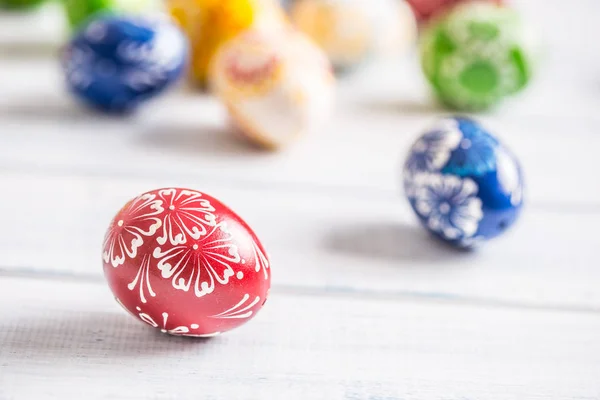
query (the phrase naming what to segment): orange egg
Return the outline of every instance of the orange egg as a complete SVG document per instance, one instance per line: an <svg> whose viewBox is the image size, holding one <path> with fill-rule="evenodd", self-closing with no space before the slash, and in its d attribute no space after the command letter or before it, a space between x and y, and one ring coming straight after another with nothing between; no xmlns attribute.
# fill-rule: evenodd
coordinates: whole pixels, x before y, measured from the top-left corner
<svg viewBox="0 0 600 400"><path fill-rule="evenodd" d="M168 6L171 14L186 33L191 43L191 79L198 85L205 86L208 78L209 66L212 58L219 47L240 32L253 26L272 26L287 24L285 13L276 0L168 0Z"/></svg>

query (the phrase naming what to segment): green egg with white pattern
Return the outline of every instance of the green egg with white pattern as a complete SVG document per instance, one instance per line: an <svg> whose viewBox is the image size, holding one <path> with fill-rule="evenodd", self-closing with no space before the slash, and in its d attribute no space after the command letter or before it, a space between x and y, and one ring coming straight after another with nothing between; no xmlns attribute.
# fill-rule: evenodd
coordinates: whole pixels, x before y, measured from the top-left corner
<svg viewBox="0 0 600 400"><path fill-rule="evenodd" d="M516 10L486 2L467 2L454 7L450 12L429 24L423 33L420 45L421 66L427 79L442 102L450 108L468 111L482 111L499 104L502 100L523 90L531 80L533 74L535 45L530 30L525 25Z"/></svg>
<svg viewBox="0 0 600 400"><path fill-rule="evenodd" d="M62 0L64 5L68 23L73 31L83 25L90 19L99 14L110 13L117 13L140 14L154 13L164 11L164 6L162 0Z"/></svg>

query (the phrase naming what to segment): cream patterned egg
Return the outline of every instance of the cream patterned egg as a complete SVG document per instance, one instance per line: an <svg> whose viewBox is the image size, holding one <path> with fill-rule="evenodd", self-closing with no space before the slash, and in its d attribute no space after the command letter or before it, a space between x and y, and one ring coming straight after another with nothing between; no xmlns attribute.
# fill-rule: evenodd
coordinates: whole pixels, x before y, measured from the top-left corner
<svg viewBox="0 0 600 400"><path fill-rule="evenodd" d="M271 272L268 256L254 232L234 211L216 199L199 191L182 188L164 188L144 193L132 199L115 215L105 235L102 256L105 276L118 303L136 318L165 333L187 336L213 336L237 327L252 319L265 303L270 288Z"/></svg>
<svg viewBox="0 0 600 400"><path fill-rule="evenodd" d="M127 112L135 109L144 102L159 95L181 78L186 67L188 46L186 38L177 26L164 17L143 17L105 15L92 20L75 35L64 49L62 57L64 71L68 88L77 98L98 109L111 112Z"/></svg>
<svg viewBox="0 0 600 400"><path fill-rule="evenodd" d="M406 50L416 42L417 30L417 25L415 17L411 9L404 0L297 0L292 3L290 10L290 17L295 26L308 35L323 49L338 72L344 71L361 64L372 57L398 53Z"/></svg>
<svg viewBox="0 0 600 400"><path fill-rule="evenodd" d="M215 57L211 70L211 85L213 91L227 107L238 131L253 142L267 148L274 149L285 145L305 133L316 129L329 115L333 102L334 77L329 63L324 53L303 34L290 27L279 29L254 29L245 31L221 47Z"/></svg>
<svg viewBox="0 0 600 400"><path fill-rule="evenodd" d="M520 214L523 203L523 175L516 157L495 137L476 121L463 117L454 117L440 119L435 125L414 142L404 166L404 188L410 204L424 227L437 237L453 245L470 249L485 240L493 238L503 233L514 224Z"/></svg>

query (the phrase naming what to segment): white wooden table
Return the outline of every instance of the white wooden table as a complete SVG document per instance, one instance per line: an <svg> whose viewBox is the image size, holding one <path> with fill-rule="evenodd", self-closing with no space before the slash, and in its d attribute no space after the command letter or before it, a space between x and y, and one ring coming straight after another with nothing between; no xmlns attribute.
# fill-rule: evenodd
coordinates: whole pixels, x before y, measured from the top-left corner
<svg viewBox="0 0 600 400"><path fill-rule="evenodd" d="M42 30L24 29L16 36L14 17L0 17L0 399L324 399L328 400L485 399L600 399L600 133L600 58L598 51L600 4L595 0L554 1L524 0L519 5L543 31L547 54L537 79L528 92L492 113L479 117L521 157L528 184L528 203L521 220L510 233L471 254L453 252L431 240L418 225L400 191L399 167L413 138L441 112L430 101L415 58L377 62L340 82L336 115L323 130L280 154L266 154L248 148L228 134L224 110L214 99L180 89L150 105L134 118L112 119L84 112L64 92L52 48L60 43L61 30L51 23ZM128 316L114 302L102 275L100 248L104 231L114 212L131 196L160 186L187 186L208 192L234 207L256 230L273 257L273 292L267 305L251 323L211 340L187 340L157 333ZM23 43L15 48L35 47L36 51L14 51L16 38Z"/></svg>

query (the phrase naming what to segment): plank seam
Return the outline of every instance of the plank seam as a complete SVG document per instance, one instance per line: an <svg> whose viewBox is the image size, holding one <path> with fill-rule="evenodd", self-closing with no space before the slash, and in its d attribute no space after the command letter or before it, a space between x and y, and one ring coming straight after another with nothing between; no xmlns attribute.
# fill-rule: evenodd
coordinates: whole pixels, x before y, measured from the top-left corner
<svg viewBox="0 0 600 400"><path fill-rule="evenodd" d="M379 291L368 289L359 289L337 286L314 287L276 284L271 287L271 292L302 297L330 297L385 301L391 302L406 301L415 301L432 302L447 305L462 305L496 309L516 309L546 312L558 312L592 314L600 314L600 307L594 306L570 306L558 304L550 304L544 305L494 299L472 296L461 296L436 293L422 293L410 291ZM0 267L0 278L27 279L46 281L54 281L96 284L105 284L104 278L100 276L59 272L39 271L35 269L22 269L18 271L4 267Z"/></svg>
<svg viewBox="0 0 600 400"><path fill-rule="evenodd" d="M386 201L400 202L405 200L400 183L397 190L386 190L379 188L345 185L328 185L304 182L263 181L242 179L230 176L230 177L216 179L208 175L201 174L179 173L175 180L191 179L223 185L224 188L231 188L247 190L270 191L285 193L322 194L343 197L351 195L353 199L361 199L375 201ZM153 173L152 176L138 173L129 173L125 175L119 171L94 171L84 168L80 168L76 171L70 169L51 166L45 166L44 168L8 167L0 162L0 171L28 176L66 178L81 178L114 179L122 181L132 180L149 181L154 178L165 179L173 178L173 174L163 173ZM538 211L577 214L595 214L600 213L600 203L584 202L573 203L559 202L528 202L527 207ZM397 181L400 182L400 174Z"/></svg>

